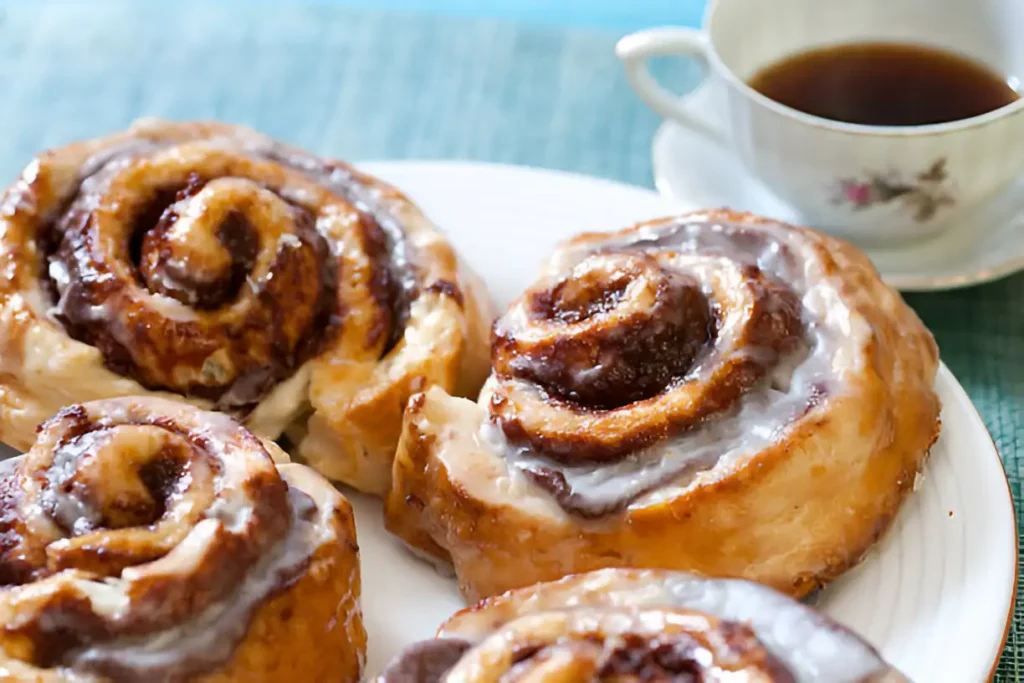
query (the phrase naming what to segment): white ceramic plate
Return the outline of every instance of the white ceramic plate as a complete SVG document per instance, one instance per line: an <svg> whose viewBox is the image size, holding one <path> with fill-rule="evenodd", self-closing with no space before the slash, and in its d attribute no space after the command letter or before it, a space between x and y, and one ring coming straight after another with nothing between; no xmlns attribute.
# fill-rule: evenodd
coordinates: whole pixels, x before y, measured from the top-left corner
<svg viewBox="0 0 1024 683"><path fill-rule="evenodd" d="M1024 177L983 207L968 212L947 232L925 243L885 248L865 248L885 282L902 291L923 291L953 289L988 282L1024 269ZM750 175L737 157L710 141L674 123L665 122L654 137L652 156L656 185L661 193L679 203L700 208L730 207L795 223L803 222L795 210L772 193L758 180ZM694 97L708 97L703 93Z"/></svg>
<svg viewBox="0 0 1024 683"><path fill-rule="evenodd" d="M924 479L877 550L862 564L823 591L818 605L879 647L886 658L919 682L966 683L987 680L1001 650L1012 606L1017 568L1016 531L1012 502L1000 459L981 419L955 378L943 365L937 387L944 405L942 435L933 450ZM523 168L471 163L386 162L362 164L362 168L403 188L446 231L468 262L485 278L498 303L505 304L532 280L539 262L557 242L579 231L616 229L635 221L671 213L674 205L650 191L581 176ZM438 624L463 605L453 581L411 555L383 530L379 503L354 495L364 578L363 604L370 640L368 675L375 674L390 656L412 641L432 636Z"/></svg>
<svg viewBox="0 0 1024 683"><path fill-rule="evenodd" d="M1009 623L1016 580L1017 538L1012 502L999 456L976 410L950 372L943 365L936 385L943 403L943 430L921 484L875 552L861 565L821 592L818 606L871 641L892 662L918 682L970 683L987 679L998 658ZM484 276L499 305L507 302L532 280L539 262L557 242L581 230L611 230L642 219L668 214L679 208L650 191L581 176L515 167L466 163L384 162L362 164L363 168L392 182L410 194L447 233L467 260ZM454 581L413 556L383 529L380 502L352 493L362 554L363 606L369 638L368 677L376 674L393 654L415 640L431 637L439 624L463 605Z"/></svg>

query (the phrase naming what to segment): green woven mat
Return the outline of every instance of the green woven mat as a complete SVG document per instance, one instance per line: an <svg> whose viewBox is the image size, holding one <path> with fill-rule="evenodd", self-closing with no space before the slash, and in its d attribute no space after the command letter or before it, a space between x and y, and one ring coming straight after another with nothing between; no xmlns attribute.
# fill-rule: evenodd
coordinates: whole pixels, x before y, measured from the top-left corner
<svg viewBox="0 0 1024 683"><path fill-rule="evenodd" d="M210 117L249 124L278 137L323 152L353 159L420 157L468 158L560 168L650 186L649 143L658 121L633 96L612 53L615 36L606 33L525 27L496 22L354 12L325 6L280 8L261 3L89 3L61 5L24 3L7 6L0 14L0 81L6 86L0 113L0 175L11 179L37 149L119 128L143 113L178 118ZM1020 516L1021 472L1019 461L1024 430L1024 274L985 286L957 292L907 297L937 336L944 358L980 410L1003 455ZM996 680L1018 680L1024 661L1024 620L1018 609ZM682 67L668 65L663 73L681 85L690 75Z"/></svg>
<svg viewBox="0 0 1024 683"><path fill-rule="evenodd" d="M939 343L941 356L962 384L982 415L1003 457L1018 520L1022 519L1022 460L1024 456L1024 276L1020 274L995 283L965 290L935 294L916 294L905 296L935 335ZM1024 610L1018 601L1005 648L994 681L1024 681ZM1018 557L1018 572L1022 558Z"/></svg>

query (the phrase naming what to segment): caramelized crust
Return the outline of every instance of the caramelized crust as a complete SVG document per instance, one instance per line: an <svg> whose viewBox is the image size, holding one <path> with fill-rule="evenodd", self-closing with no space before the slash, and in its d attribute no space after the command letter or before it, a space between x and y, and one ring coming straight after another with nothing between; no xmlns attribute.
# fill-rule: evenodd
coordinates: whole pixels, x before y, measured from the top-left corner
<svg viewBox="0 0 1024 683"><path fill-rule="evenodd" d="M304 465L286 463L286 455L222 414L204 412L180 403L151 398L124 398L71 406L44 424L32 450L7 464L0 477L0 574L5 586L0 593L0 664L11 681L107 680L126 681L277 681L288 675L308 681L358 681L366 640L359 608L360 575L351 506L322 478Z"/></svg>
<svg viewBox="0 0 1024 683"><path fill-rule="evenodd" d="M475 395L486 373L486 327L490 318L482 288L433 225L397 190L346 165L277 143L248 129L223 124L140 121L124 132L42 153L3 196L0 227L0 349L0 439L23 450L31 445L34 426L67 403L125 395L158 394L229 412L265 438L277 439L331 478L377 494L386 492L403 409L410 394L436 383L458 395Z"/></svg>
<svg viewBox="0 0 1024 683"><path fill-rule="evenodd" d="M581 235L556 250L537 282L495 324L493 372L476 404L433 389L410 400L386 510L388 528L415 547L452 562L465 596L475 598L566 575L610 566L676 568L716 576L748 578L801 597L856 564L888 527L923 466L939 428L939 402L932 388L939 358L932 337L899 295L884 285L864 255L850 245L816 233L743 214L718 211L648 222L614 234ZM657 379L638 395L614 389L618 377ZM682 346L665 354L645 345L651 338ZM709 332L701 335L705 307L712 312ZM665 358L664 373L646 367ZM680 291L691 291L680 314Z"/></svg>

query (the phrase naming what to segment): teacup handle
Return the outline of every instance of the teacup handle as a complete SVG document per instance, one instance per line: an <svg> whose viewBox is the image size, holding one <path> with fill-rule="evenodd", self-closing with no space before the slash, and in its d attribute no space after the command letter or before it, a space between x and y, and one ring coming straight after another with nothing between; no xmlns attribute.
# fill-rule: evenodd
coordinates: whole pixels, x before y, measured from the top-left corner
<svg viewBox="0 0 1024 683"><path fill-rule="evenodd" d="M729 146L724 133L683 105L682 97L668 90L658 83L647 68L647 60L653 57L670 56L683 56L696 60L702 71L702 81L706 80L710 71L708 56L709 45L706 34L702 30L680 27L663 27L633 33L621 39L616 46L616 55L624 64L629 82L638 95L651 109L664 118L675 120L708 138L724 146Z"/></svg>

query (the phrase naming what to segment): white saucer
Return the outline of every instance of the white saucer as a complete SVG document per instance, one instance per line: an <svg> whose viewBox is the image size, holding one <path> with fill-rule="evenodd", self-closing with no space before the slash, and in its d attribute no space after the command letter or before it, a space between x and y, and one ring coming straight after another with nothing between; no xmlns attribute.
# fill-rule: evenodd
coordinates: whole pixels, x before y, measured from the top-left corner
<svg viewBox="0 0 1024 683"><path fill-rule="evenodd" d="M990 281L1024 269L1024 177L985 206L965 216L960 226L924 244L882 249L864 248L888 284L903 291L926 291L958 288ZM652 147L653 166L656 185L661 193L684 205L705 208L727 207L752 212L790 222L802 223L795 210L776 196L748 172L739 159L712 142L675 123L665 122L656 133Z"/></svg>
<svg viewBox="0 0 1024 683"><path fill-rule="evenodd" d="M885 657L916 681L935 683L972 683L988 679L1002 649L1012 612L1017 566L1017 535L1011 496L999 455L980 417L951 372L943 365L936 383L943 406L941 433L918 489L902 509L892 529L863 564L823 590L817 605L879 647ZM359 166L402 187L445 230L467 261L484 277L498 304L504 305L534 279L538 264L556 242L583 230L611 230L642 219L670 213L678 207L648 190L571 174L518 167L452 162L379 162ZM390 656L412 641L432 636L438 625L463 604L453 579L439 575L434 568L415 558L383 529L379 502L353 494L363 563L364 590L363 605L371 638L367 675L373 676Z"/></svg>

